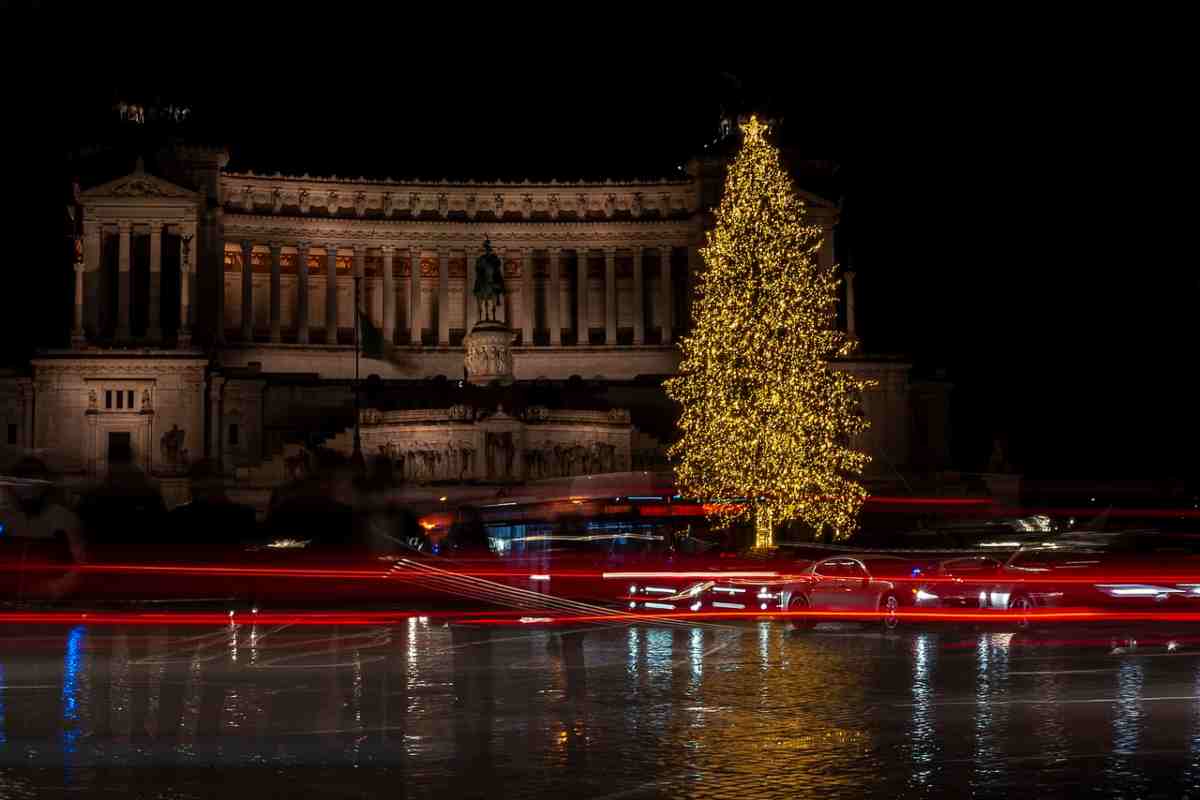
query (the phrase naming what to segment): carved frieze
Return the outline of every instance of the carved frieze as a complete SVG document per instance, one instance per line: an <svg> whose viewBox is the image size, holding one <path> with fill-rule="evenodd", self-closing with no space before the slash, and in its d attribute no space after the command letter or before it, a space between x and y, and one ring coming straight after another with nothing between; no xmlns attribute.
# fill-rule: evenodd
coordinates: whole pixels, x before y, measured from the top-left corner
<svg viewBox="0 0 1200 800"><path fill-rule="evenodd" d="M475 416L475 409L470 406L463 404L450 406L446 413L447 418L454 421L472 421Z"/></svg>
<svg viewBox="0 0 1200 800"><path fill-rule="evenodd" d="M489 211L498 218L515 211L522 219L531 221L544 213L551 221L560 219L564 210L573 211L576 219L584 219L599 209L605 220L615 221L627 209L632 219L643 219L648 208L658 208L660 219L678 211L695 209L699 189L693 180L574 182L440 182L432 185L428 182L273 176L258 176L251 173L228 173L221 176L222 196L235 198L230 207L233 218L268 208L255 203L267 203L272 214L281 214L293 197L303 218L312 214L312 197L315 192L317 205L325 204L322 214L312 222L338 217L343 199L355 209L352 218L367 224L371 208L381 209L381 219L405 222L433 210L444 220L453 212L464 211L468 220L474 220L480 211ZM147 175L134 175L100 188L112 195L196 197L192 193ZM818 213L833 217L837 211L830 206L813 209ZM396 219L396 211L404 209L406 197L409 216Z"/></svg>
<svg viewBox="0 0 1200 800"><path fill-rule="evenodd" d="M613 408L608 411L608 419L610 423L617 424L627 424L631 421L630 413L627 409Z"/></svg>
<svg viewBox="0 0 1200 800"><path fill-rule="evenodd" d="M664 221L656 219L597 221L538 222L528 223L517 222L489 223L486 231L482 231L478 222L398 219L388 221L351 218L301 218L266 215L228 215L225 219L225 236L227 243L248 239L256 242L337 241L352 246L377 246L388 244L402 248L413 246L445 246L455 249L477 249L480 235L486 232L498 247L549 249L555 246L570 249L583 245L627 247L641 246L655 248L667 243L679 247L687 246L694 238L694 228L689 220Z"/></svg>
<svg viewBox="0 0 1200 800"><path fill-rule="evenodd" d="M81 198L86 202L96 197L145 198L193 198L194 193L175 186L166 181L147 175L141 175L118 180L82 193Z"/></svg>

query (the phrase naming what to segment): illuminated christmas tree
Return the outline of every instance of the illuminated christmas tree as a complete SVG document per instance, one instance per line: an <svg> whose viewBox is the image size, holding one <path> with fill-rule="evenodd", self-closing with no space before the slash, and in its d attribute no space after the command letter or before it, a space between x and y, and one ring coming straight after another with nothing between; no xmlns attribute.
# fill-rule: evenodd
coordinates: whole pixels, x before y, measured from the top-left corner
<svg viewBox="0 0 1200 800"><path fill-rule="evenodd" d="M669 449L681 492L708 500L747 498L749 504L713 503L714 514L723 522L753 516L758 547L772 546L774 524L800 519L819 533L842 539L853 530L867 492L858 480L870 458L850 445L868 425L860 410L860 397L869 384L833 367L831 359L849 354L855 345L836 325L839 280L834 265L820 265L817 255L822 239L821 227L808 222L805 206L796 195L776 148L766 138L767 126L754 117L742 126L742 146L729 168L714 230L701 252L705 264L697 285L694 332L680 343L683 356L678 375L665 382L668 394L682 405L681 439Z"/></svg>

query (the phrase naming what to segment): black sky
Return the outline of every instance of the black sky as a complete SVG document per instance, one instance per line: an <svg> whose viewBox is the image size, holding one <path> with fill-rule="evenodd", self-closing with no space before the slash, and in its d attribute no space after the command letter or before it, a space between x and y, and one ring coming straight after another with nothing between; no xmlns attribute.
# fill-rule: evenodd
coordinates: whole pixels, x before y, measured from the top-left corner
<svg viewBox="0 0 1200 800"><path fill-rule="evenodd" d="M719 107L738 98L782 112L789 142L813 157L839 160L860 291L859 319L867 351L908 355L925 374L941 368L954 384L955 455L963 468L981 468L996 434L1008 437L1013 461L1030 475L1188 478L1197 437L1191 404L1197 281L1165 244L1165 232L1178 223L1174 205L1153 189L1181 158L1166 141L1156 149L1126 120L1086 110L1097 87L1078 85L1070 96L1025 75L983 83L934 81L851 89L835 84L814 87L808 63L787 67L731 62L683 71L576 67L539 73L450 68L386 61L393 69L325 69L315 61L299 80L274 80L252 61L222 58L202 71L118 67L75 74L68 80L35 73L21 88L33 123L22 166L40 177L12 254L28 266L3 297L4 351L10 360L53 340L69 325L70 275L58 254L63 183L75 168L67 155L95 145L119 162L105 131L105 111L119 94L189 104L242 168L350 176L526 178L658 175L674 168L712 136Z"/></svg>

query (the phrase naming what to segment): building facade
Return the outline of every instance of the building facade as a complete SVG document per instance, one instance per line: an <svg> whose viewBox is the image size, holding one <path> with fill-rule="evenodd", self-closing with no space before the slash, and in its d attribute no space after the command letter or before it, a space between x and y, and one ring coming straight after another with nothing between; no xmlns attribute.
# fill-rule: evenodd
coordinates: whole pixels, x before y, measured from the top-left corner
<svg viewBox="0 0 1200 800"><path fill-rule="evenodd" d="M215 466L232 486L265 491L287 479L300 447L348 447L347 430L355 421L355 308L383 337L383 352L358 363L377 401L373 421L402 409L430 409L420 396L442 397L463 378L464 336L478 320L471 289L472 267L486 237L501 257L507 293L498 315L514 332L511 369L517 385L538 386L544 398L584 384L604 409L627 408L624 457L603 462L580 458L581 469L659 466L672 412L659 384L678 366L677 340L687 332L698 253L720 193L722 164L697 160L678 178L642 182L438 183L339 179L229 172L224 149L174 145L123 176L80 193L81 233L77 244L71 348L41 352L27 373L0 375L0 399L10 451L31 452L64 473L99 481L116 461L131 462L155 478L178 481L200 460ZM907 362L862 358L837 363L877 382L863 402L872 426L861 443L883 470L900 468L909 461L912 418ZM838 209L827 200L801 191L813 220L827 232L819 257L831 264ZM506 478L518 481L543 476L545 459L530 455Z"/></svg>

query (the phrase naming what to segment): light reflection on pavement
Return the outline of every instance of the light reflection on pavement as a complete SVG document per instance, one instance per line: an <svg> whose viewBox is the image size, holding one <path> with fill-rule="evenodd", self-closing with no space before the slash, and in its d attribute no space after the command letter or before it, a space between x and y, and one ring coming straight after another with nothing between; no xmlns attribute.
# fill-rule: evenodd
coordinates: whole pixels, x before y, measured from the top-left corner
<svg viewBox="0 0 1200 800"><path fill-rule="evenodd" d="M336 628L242 625L219 627L7 626L0 654L0 797L131 796L131 785L145 787L145 796L396 796L712 797L1006 796L1019 790L1034 796L1183 796L1200 774L1200 646L1115 646L1088 631L1003 633L943 628L881 632L874 627L828 626L799 634L780 622L748 621L719 625L613 624L550 629L449 625L414 617L396 625Z"/></svg>

